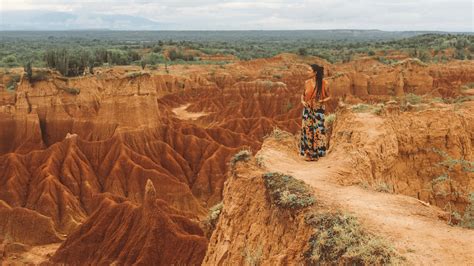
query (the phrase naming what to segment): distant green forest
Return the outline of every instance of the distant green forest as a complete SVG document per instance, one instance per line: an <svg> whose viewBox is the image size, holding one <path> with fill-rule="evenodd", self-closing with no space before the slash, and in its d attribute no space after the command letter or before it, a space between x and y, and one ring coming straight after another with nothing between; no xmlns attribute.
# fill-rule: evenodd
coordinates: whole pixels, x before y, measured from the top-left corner
<svg viewBox="0 0 474 266"><path fill-rule="evenodd" d="M400 51L426 62L442 62L454 59L463 60L472 60L474 49L474 35L470 33L410 32L389 32L374 30L318 30L314 31L114 31L38 31L34 32L22 31L0 31L0 67L15 67L24 66L29 62L35 67L48 67L58 69L64 76L74 76L94 67L106 65L141 65L142 67L160 64L195 64L212 63L204 61L198 56L185 52L190 50L209 55L232 55L242 60L271 57L284 52L296 53L304 56L309 55L318 56L333 63L350 61L359 55L377 56L381 62L390 63L391 59L385 58L394 50Z"/></svg>

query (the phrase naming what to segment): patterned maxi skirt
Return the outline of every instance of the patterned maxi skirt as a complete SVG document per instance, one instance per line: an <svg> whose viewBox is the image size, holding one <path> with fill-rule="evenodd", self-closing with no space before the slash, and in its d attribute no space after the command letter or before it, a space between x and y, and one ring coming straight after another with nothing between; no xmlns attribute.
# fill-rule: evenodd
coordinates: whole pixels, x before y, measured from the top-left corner
<svg viewBox="0 0 474 266"><path fill-rule="evenodd" d="M325 156L326 152L326 130L324 124L325 114L325 107L323 104L316 107L317 108L304 107L302 117L302 125L300 145L300 155L305 156L307 160L316 160L320 157Z"/></svg>

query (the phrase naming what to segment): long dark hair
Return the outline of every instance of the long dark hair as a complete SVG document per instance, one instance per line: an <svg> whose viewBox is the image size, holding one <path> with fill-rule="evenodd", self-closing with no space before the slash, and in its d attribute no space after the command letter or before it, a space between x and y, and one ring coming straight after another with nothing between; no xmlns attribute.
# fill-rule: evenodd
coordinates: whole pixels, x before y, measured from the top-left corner
<svg viewBox="0 0 474 266"><path fill-rule="evenodd" d="M316 87L317 95L316 93L317 100L319 100L321 96L322 92L322 86L324 75L324 67L320 66L316 64L312 64L311 66L312 70L316 73Z"/></svg>

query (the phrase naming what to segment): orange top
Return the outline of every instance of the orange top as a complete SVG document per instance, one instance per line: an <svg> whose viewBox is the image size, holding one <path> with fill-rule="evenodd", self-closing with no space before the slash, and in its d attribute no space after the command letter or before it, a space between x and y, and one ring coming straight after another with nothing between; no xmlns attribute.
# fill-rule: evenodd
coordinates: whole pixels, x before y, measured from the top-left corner
<svg viewBox="0 0 474 266"><path fill-rule="evenodd" d="M317 96L316 85L316 79L312 78L305 81L305 91L303 95L305 102L311 103L313 100L317 100L316 97ZM320 99L318 99L318 100L322 100L328 97L328 94L326 90L327 88L327 81L323 79L322 85L322 89Z"/></svg>

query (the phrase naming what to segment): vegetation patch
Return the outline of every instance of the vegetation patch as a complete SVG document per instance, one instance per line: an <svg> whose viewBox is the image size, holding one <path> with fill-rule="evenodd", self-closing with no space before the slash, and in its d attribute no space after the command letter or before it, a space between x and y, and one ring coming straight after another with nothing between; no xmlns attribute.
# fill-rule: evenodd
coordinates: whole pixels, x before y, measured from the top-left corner
<svg viewBox="0 0 474 266"><path fill-rule="evenodd" d="M384 105L385 106L382 102L382 104L378 104L372 108L371 112L374 114L378 115L379 116L381 115L384 109Z"/></svg>
<svg viewBox="0 0 474 266"><path fill-rule="evenodd" d="M267 138L271 137L279 141L285 139L292 138L293 136L291 133L287 132L276 127L275 127L272 132L265 136L265 138Z"/></svg>
<svg viewBox="0 0 474 266"><path fill-rule="evenodd" d="M131 73L127 73L126 76L127 78L131 78L131 79L139 77L145 75L145 73L143 72L129 72Z"/></svg>
<svg viewBox="0 0 474 266"><path fill-rule="evenodd" d="M363 31L352 33L328 30L329 31L305 32L256 32L248 31L224 33L188 32L184 33L174 32L128 32L101 32L87 31L75 32L74 36L64 36L63 32L51 33L40 36L25 36L18 38L18 32L5 32L3 38L2 56L0 60L0 66L7 67L21 66L22 61L30 60L35 66L56 68L65 76L81 75L89 67L105 65L125 65L140 64L140 61L145 61L147 65L170 62L170 64L207 63L200 60L203 53L209 55L221 55L235 57L241 60L271 57L284 52L293 52L301 55L316 56L327 60L332 63L339 62L346 62L364 55L374 56L384 63L392 63L391 57L394 50L423 61L445 62L453 59L472 60L474 36L467 34L422 34L405 32L396 34L383 32Z"/></svg>
<svg viewBox="0 0 474 266"><path fill-rule="evenodd" d="M62 89L62 90L72 95L76 95L80 94L80 90L79 88L69 87L65 87L63 88Z"/></svg>
<svg viewBox="0 0 474 266"><path fill-rule="evenodd" d="M402 103L403 102L414 105L419 104L422 102L422 97L418 95L411 93L408 94L404 96Z"/></svg>
<svg viewBox="0 0 474 266"><path fill-rule="evenodd" d="M380 62L387 65L394 65L398 63L398 61L397 60L389 59L385 57L381 56L380 56L376 59Z"/></svg>
<svg viewBox="0 0 474 266"><path fill-rule="evenodd" d="M11 91L16 90L17 86L17 84L20 80L20 75L16 74L13 74L10 79L6 84L6 88Z"/></svg>
<svg viewBox="0 0 474 266"><path fill-rule="evenodd" d="M325 121L326 127L331 127L333 123L334 123L336 119L336 114L334 113L332 113L330 114L325 117Z"/></svg>
<svg viewBox="0 0 474 266"><path fill-rule="evenodd" d="M433 148L433 151L441 156L444 160L437 164L444 167L449 171L452 171L454 167L458 165L461 166L462 170L469 173L474 173L474 161L468 161L463 158L457 159L452 157L445 152L436 148Z"/></svg>
<svg viewBox="0 0 474 266"><path fill-rule="evenodd" d="M470 82L472 83L468 83L462 86L461 85L461 90L466 90L473 89L474 87L474 82Z"/></svg>
<svg viewBox="0 0 474 266"><path fill-rule="evenodd" d="M295 210L304 208L313 205L316 201L311 190L309 186L302 181L298 180L291 176L280 173L274 172L266 173L263 176L265 186L270 196L272 201L277 205L283 208Z"/></svg>
<svg viewBox="0 0 474 266"><path fill-rule="evenodd" d="M474 229L474 192L471 192L469 195L469 205L467 206L463 216L461 220L459 225L466 228L473 229Z"/></svg>
<svg viewBox="0 0 474 266"><path fill-rule="evenodd" d="M284 111L286 112L290 111L294 107L292 102L288 101L284 107Z"/></svg>
<svg viewBox="0 0 474 266"><path fill-rule="evenodd" d="M39 71L34 71L30 79L30 82L33 83L46 80L48 79L49 75L48 71L44 70L37 70Z"/></svg>
<svg viewBox="0 0 474 266"><path fill-rule="evenodd" d="M258 167L263 168L265 167L264 159L262 155L258 155L257 157L256 155L256 162Z"/></svg>
<svg viewBox="0 0 474 266"><path fill-rule="evenodd" d="M263 251L262 245L255 249L250 249L247 247L245 247L242 253L242 255L244 258L247 265L252 266L257 266L261 264L261 259Z"/></svg>
<svg viewBox="0 0 474 266"><path fill-rule="evenodd" d="M238 162L243 161L245 162L249 161L252 155L251 151L247 149L243 149L234 155L231 160L230 163L233 169L237 163Z"/></svg>
<svg viewBox="0 0 474 266"><path fill-rule="evenodd" d="M435 178L431 181L433 185L449 180L449 175L446 173L443 174Z"/></svg>
<svg viewBox="0 0 474 266"><path fill-rule="evenodd" d="M403 111L414 110L418 111L423 110L426 106L420 104L425 103L423 99L423 97L412 93L409 93L404 96L400 98L398 98L400 102L400 110Z"/></svg>
<svg viewBox="0 0 474 266"><path fill-rule="evenodd" d="M393 187L390 185L384 182L379 182L376 186L375 190L379 192L389 193L393 192Z"/></svg>
<svg viewBox="0 0 474 266"><path fill-rule="evenodd" d="M305 218L306 223L316 229L316 232L310 237L308 250L304 254L306 262L310 265L332 264L333 263L345 265L381 265L393 263L400 258L393 247L392 247L382 239L372 235L364 231L355 217L346 214L338 213L310 213Z"/></svg>
<svg viewBox="0 0 474 266"><path fill-rule="evenodd" d="M207 236L210 237L212 233L215 229L219 218L223 208L223 204L224 203L220 202L209 209L208 215L206 219L204 220L204 224L207 230Z"/></svg>
<svg viewBox="0 0 474 266"><path fill-rule="evenodd" d="M367 104L363 104L359 103L361 104L357 104L351 107L351 109L353 112L360 113L368 112L373 108L369 105Z"/></svg>
<svg viewBox="0 0 474 266"><path fill-rule="evenodd" d="M470 101L474 101L474 96L460 96L456 98L451 101L455 104L459 104Z"/></svg>

